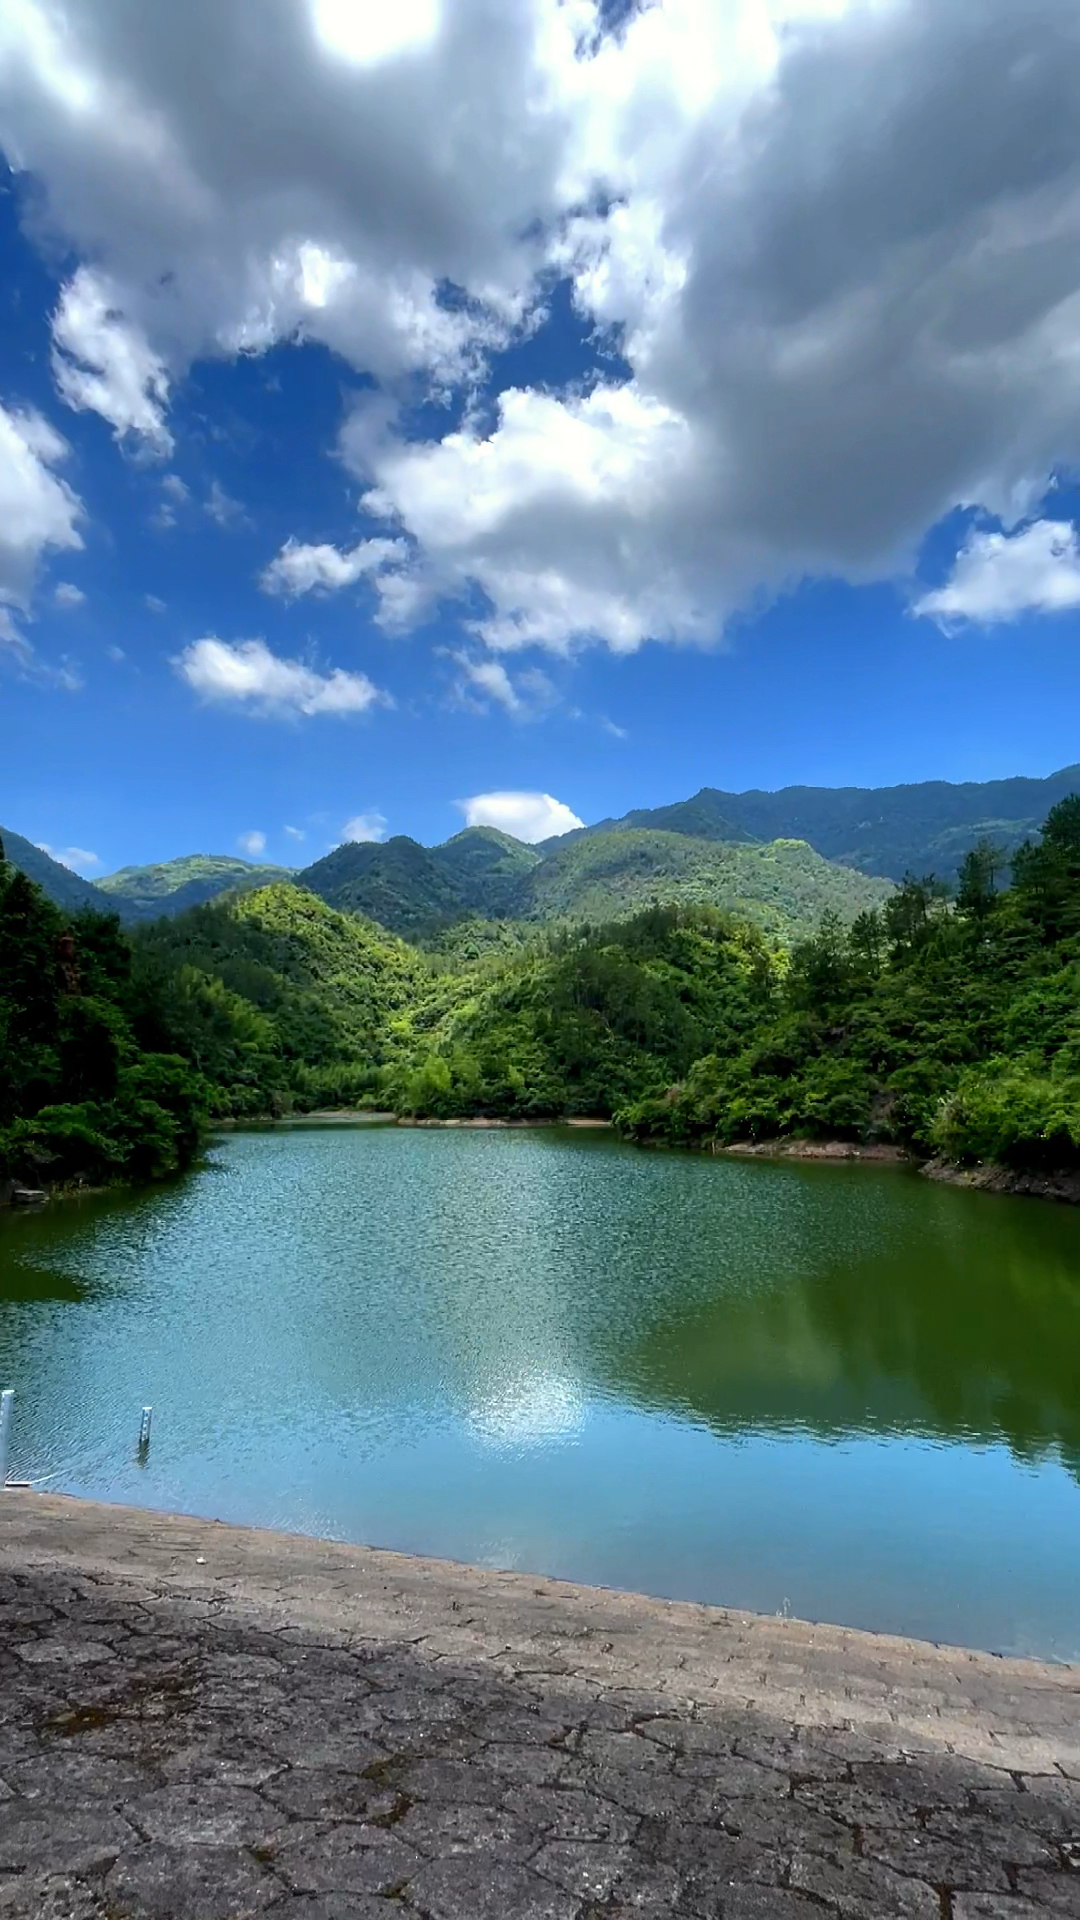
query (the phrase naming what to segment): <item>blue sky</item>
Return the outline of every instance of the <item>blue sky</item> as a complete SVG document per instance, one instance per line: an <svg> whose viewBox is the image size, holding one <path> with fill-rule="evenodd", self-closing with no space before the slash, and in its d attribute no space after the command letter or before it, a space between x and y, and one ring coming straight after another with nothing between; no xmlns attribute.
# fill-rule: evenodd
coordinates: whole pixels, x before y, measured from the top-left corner
<svg viewBox="0 0 1080 1920"><path fill-rule="evenodd" d="M237 106L208 37L177 63L175 35L116 0L89 0L65 40L44 0L29 0L0 37L0 410L0 820L93 873L194 850L239 851L301 865L351 833L443 839L471 818L493 817L534 836L574 817L586 820L719 788L1044 774L1080 758L1080 556L1074 524L1080 381L1072 362L1080 141L1060 103L1077 60L1065 6L989 0L981 31L964 3L744 0L755 39L694 0L601 17L587 0L508 0L494 29L486 0L408 1L397 41L367 0L222 0L218 24L254 85ZM869 137L851 102L861 101L883 100ZM1061 124L1033 164L1024 142ZM923 163L948 184L919 191Z"/></svg>

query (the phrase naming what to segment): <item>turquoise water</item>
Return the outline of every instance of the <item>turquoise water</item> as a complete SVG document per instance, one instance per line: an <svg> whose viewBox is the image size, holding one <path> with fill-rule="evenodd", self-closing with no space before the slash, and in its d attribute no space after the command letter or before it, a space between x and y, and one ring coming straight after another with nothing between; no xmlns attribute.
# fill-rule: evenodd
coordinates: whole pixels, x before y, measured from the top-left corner
<svg viewBox="0 0 1080 1920"><path fill-rule="evenodd" d="M775 1164L636 1152L606 1136L550 1130L481 1133L309 1127L235 1134L217 1145L210 1166L171 1188L0 1217L0 1383L17 1391L13 1472L59 1489L702 1600L1061 1658L1080 1658L1080 1212L938 1187L896 1168ZM135 1457L142 1402L154 1403L153 1443L145 1463Z"/></svg>

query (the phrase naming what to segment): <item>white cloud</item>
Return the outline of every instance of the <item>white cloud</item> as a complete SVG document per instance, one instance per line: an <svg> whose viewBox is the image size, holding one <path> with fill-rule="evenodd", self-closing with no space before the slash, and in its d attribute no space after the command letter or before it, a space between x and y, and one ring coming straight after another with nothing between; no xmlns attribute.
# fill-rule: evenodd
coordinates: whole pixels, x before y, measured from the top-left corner
<svg viewBox="0 0 1080 1920"><path fill-rule="evenodd" d="M521 712L522 702L505 667L498 660L476 659L458 654L457 659L467 683L481 695L501 706L509 713L517 716Z"/></svg>
<svg viewBox="0 0 1080 1920"><path fill-rule="evenodd" d="M45 843L37 843L42 851L64 866L81 874L97 869L101 864L100 857L94 852L77 847L54 848Z"/></svg>
<svg viewBox="0 0 1080 1920"><path fill-rule="evenodd" d="M81 549L83 543L78 527L84 509L68 484L53 471L68 454L67 444L40 413L30 410L9 410L0 403L0 605L28 608L40 558L48 551Z"/></svg>
<svg viewBox="0 0 1080 1920"><path fill-rule="evenodd" d="M486 825L495 827L527 843L536 843L583 826L584 822L565 804L544 793L516 791L500 791L477 795L455 803L463 813L468 826Z"/></svg>
<svg viewBox="0 0 1080 1920"><path fill-rule="evenodd" d="M236 704L262 717L327 714L344 715L364 712L374 704L389 704L388 698L364 674L336 668L324 675L302 661L276 656L261 638L231 644L210 635L190 644L173 663L185 682L208 703Z"/></svg>
<svg viewBox="0 0 1080 1920"><path fill-rule="evenodd" d="M914 613L935 618L945 627L965 622L989 624L1012 620L1031 612L1050 613L1080 608L1080 539L1074 526L1066 521L1040 520L1015 533L973 531L957 556L951 576L941 588L925 594L914 603Z"/></svg>
<svg viewBox="0 0 1080 1920"><path fill-rule="evenodd" d="M500 660L459 651L450 651L459 675L454 691L457 702L479 712L488 712L493 704L518 720L535 720L550 712L559 702L558 692L548 676L539 669L526 669L514 679Z"/></svg>
<svg viewBox="0 0 1080 1920"><path fill-rule="evenodd" d="M147 593L144 597L144 606L151 612L155 614L162 614L166 609L166 602L155 595Z"/></svg>
<svg viewBox="0 0 1080 1920"><path fill-rule="evenodd" d="M428 45L438 31L441 10L438 0L398 0L393 8L386 7L381 0L314 0L313 17L320 40L329 51L361 66L377 65L407 51L414 51Z"/></svg>
<svg viewBox="0 0 1080 1920"><path fill-rule="evenodd" d="M61 582L55 587L53 597L57 606L63 609L73 609L85 604L87 595L73 583Z"/></svg>
<svg viewBox="0 0 1080 1920"><path fill-rule="evenodd" d="M1011 524L1032 512L1050 474L1080 462L1080 124L1074 106L1080 71L1074 0L681 0L640 6L605 36L599 0L220 0L212 9L134 8L125 0L17 0L0 25L0 143L40 185L41 224L83 259L58 314L59 376L69 397L164 451L169 380L196 358L305 339L331 348L380 389L344 442L392 537L409 537L409 558L373 571L388 624L418 621L446 594L483 607L476 633L494 651L713 639L729 613L813 575L861 581L904 575L927 528L957 505L981 506ZM598 330L627 364L562 393L524 386L483 412L474 381L493 345L527 331L542 313L552 272L568 277L582 330ZM466 388L454 431L440 432L426 411L428 441L405 441L394 404L441 399L458 382ZM316 567L301 592L342 584Z"/></svg>
<svg viewBox="0 0 1080 1920"><path fill-rule="evenodd" d="M301 843L306 839L306 835L305 831L290 825L285 825L283 830L286 836L295 843Z"/></svg>
<svg viewBox="0 0 1080 1920"><path fill-rule="evenodd" d="M260 584L265 592L292 598L313 591L335 592L406 558L408 550L405 542L397 539L377 538L362 541L350 550L342 551L329 544L303 544L291 537L260 577Z"/></svg>
<svg viewBox="0 0 1080 1920"><path fill-rule="evenodd" d="M600 638L617 652L633 651L646 639L704 633L709 623L687 594L667 577L665 514L680 494L690 501L700 477L687 421L629 386L599 386L587 395L565 399L515 388L500 396L497 426L488 436L467 427L437 443L386 441L366 457L377 483L364 498L364 507L406 525L419 544L432 592L465 591L476 582L492 602L492 614L475 625L479 636L497 651L538 644L562 651L576 638Z"/></svg>
<svg viewBox="0 0 1080 1920"><path fill-rule="evenodd" d="M106 653L109 660L114 664L120 664L125 660L126 656L125 652L122 648L115 644L109 644L106 648Z"/></svg>
<svg viewBox="0 0 1080 1920"><path fill-rule="evenodd" d="M265 851L267 840L266 834L258 830L252 830L238 836L237 844L241 851L246 854L248 858L254 861L259 859Z"/></svg>
<svg viewBox="0 0 1080 1920"><path fill-rule="evenodd" d="M163 476L160 483L162 489L176 504L182 504L189 499L189 489L180 476L170 472Z"/></svg>
<svg viewBox="0 0 1080 1920"><path fill-rule="evenodd" d="M374 810L358 814L346 822L342 832L342 843L357 842L379 842L385 838L387 822L382 814Z"/></svg>
<svg viewBox="0 0 1080 1920"><path fill-rule="evenodd" d="M154 455L166 456L174 443L165 423L170 384L164 362L154 353L140 328L125 317L120 304L122 297L98 271L83 265L64 289L52 324L54 373L60 394L73 409L95 411L113 426L117 439L132 437Z"/></svg>
<svg viewBox="0 0 1080 1920"><path fill-rule="evenodd" d="M210 491L204 506L204 511L223 530L246 523L247 519L242 503L232 498L215 478L211 485Z"/></svg>

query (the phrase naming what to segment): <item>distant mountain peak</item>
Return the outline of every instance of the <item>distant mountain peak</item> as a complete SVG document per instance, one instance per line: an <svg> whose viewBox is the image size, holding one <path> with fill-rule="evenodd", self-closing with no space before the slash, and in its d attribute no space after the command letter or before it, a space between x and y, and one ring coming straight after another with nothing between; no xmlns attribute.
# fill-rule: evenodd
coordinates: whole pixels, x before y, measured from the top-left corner
<svg viewBox="0 0 1080 1920"><path fill-rule="evenodd" d="M7 860L34 881L53 902L71 913L87 908L106 913L116 913L117 906L95 883L89 882L49 855L42 849L9 828L2 827L0 833Z"/></svg>
<svg viewBox="0 0 1080 1920"><path fill-rule="evenodd" d="M1080 788L1079 762L1041 780L1019 776L984 783L916 782L881 788L791 786L735 793L704 785L691 798L652 809L636 809L533 847L488 824L466 827L435 847L427 847L408 835L341 845L300 872L224 854L199 854L145 866L128 866L96 883L85 881L16 833L2 829L8 857L68 911L90 906L132 920L175 914L229 890L245 891L289 879L336 907L358 912L407 937L426 935L465 919L537 918L541 898L563 900L554 913L571 912L559 865L540 876L564 849L603 837L602 863L613 876L630 853L642 874L656 860L667 873L678 858L670 842L694 842L699 875L705 875L704 847L767 851L770 844L802 842L825 860L873 878L899 882L908 871L954 877L966 852L979 838L991 838L1010 855L1024 839L1036 836L1049 808ZM636 843L619 853L617 841L628 834L663 836L663 849Z"/></svg>
<svg viewBox="0 0 1080 1920"><path fill-rule="evenodd" d="M265 863L255 863L231 854L194 854L146 865L125 867L103 878L99 885L112 909L121 911L127 919L142 920L177 914L231 890L251 890L291 876L294 870Z"/></svg>

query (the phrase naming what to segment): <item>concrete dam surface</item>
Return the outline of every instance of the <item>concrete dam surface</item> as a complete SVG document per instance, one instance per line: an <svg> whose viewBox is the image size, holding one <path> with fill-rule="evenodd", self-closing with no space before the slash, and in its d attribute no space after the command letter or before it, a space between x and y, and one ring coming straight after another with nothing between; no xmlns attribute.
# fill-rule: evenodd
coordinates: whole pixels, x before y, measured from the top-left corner
<svg viewBox="0 0 1080 1920"><path fill-rule="evenodd" d="M614 1920L1031 1920L1080 1914L1080 1667L1048 1665L319 1541L10 1489L0 1498L0 1917L10 1920Z"/></svg>

